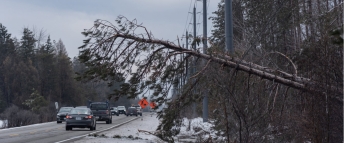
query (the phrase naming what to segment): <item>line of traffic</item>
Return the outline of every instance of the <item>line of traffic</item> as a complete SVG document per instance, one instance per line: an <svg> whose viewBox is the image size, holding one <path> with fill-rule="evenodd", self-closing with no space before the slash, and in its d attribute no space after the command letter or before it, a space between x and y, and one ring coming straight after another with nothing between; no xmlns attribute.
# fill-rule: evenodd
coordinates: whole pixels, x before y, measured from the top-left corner
<svg viewBox="0 0 344 143"><path fill-rule="evenodd" d="M115 125L106 129L100 130L101 131L97 131L90 133L89 133L82 135L74 137L64 140L56 142L54 143L62 143L68 141L73 140L84 137L90 134L93 134L102 132L115 128L127 123L128 123L141 117L137 117L135 118L134 118L125 122Z"/></svg>

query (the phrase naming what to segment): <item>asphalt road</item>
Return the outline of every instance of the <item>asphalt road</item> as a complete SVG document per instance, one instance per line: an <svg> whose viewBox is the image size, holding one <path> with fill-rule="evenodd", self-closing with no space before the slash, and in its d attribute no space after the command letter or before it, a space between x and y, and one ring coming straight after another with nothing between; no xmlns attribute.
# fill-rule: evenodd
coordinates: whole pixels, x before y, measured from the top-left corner
<svg viewBox="0 0 344 143"><path fill-rule="evenodd" d="M58 124L56 122L51 122L33 125L14 128L4 129L0 129L0 143L61 143L65 143L74 140L92 133L97 133L114 128L119 127L120 125L128 123L133 120L140 118L141 117L130 116L128 117L124 115L117 116L113 116L112 124L106 124L105 121L97 121L97 126L95 131L91 131L87 128L75 128L71 131L65 131L65 122Z"/></svg>

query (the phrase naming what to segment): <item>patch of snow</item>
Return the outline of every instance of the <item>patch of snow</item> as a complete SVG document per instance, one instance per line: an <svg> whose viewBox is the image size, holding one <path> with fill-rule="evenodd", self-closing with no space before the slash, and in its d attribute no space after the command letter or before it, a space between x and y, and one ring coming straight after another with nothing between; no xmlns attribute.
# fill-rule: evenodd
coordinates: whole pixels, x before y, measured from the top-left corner
<svg viewBox="0 0 344 143"><path fill-rule="evenodd" d="M150 132L155 132L160 122L158 118L156 113L151 114L151 113L144 112L142 120L140 118L129 123L113 129L94 135L89 135L78 140L72 143L115 143L113 142L120 143L128 143L126 142L135 143L163 143L165 142L155 136L148 133L139 132L139 130ZM191 120L184 118L182 122L184 122L180 128L180 133L175 139L175 143L192 142L196 142L200 138L204 140L211 138L215 141L223 142L224 138L216 136L217 131L216 131L211 127L214 127L214 122L212 121L207 122L203 123L203 119L199 117Z"/></svg>
<svg viewBox="0 0 344 143"><path fill-rule="evenodd" d="M94 135L90 135L83 138L73 142L76 143L115 143L113 142L120 143L128 143L126 142L135 143L152 143L163 142L157 137L153 135L141 132L138 130L142 130L150 132L155 132L160 122L158 118L157 119L157 114L155 113L144 112L142 118L137 119L127 124L125 124L117 128L112 129L108 131L103 132L96 135L98 137L94 137Z"/></svg>
<svg viewBox="0 0 344 143"><path fill-rule="evenodd" d="M180 128L180 132L178 136L177 135L177 140L181 138L187 137L194 138L194 142L196 140L195 138L207 139L210 138L215 139L213 138L218 138L216 134L218 132L213 129L214 126L213 121L205 122L203 122L203 118L199 117L190 120L186 118L183 118L182 125Z"/></svg>
<svg viewBox="0 0 344 143"><path fill-rule="evenodd" d="M0 120L0 129L4 129L8 127L8 120Z"/></svg>

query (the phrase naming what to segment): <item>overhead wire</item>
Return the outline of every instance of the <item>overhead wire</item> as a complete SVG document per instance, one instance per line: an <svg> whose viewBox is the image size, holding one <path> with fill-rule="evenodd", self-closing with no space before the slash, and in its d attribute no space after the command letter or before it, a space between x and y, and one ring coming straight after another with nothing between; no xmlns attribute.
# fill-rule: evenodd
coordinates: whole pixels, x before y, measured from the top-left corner
<svg viewBox="0 0 344 143"><path fill-rule="evenodd" d="M189 19L189 12L190 12L191 6L193 0L190 0L189 9L187 14L187 19L186 20L185 26L183 31L183 34L186 33L186 30L188 30L188 28L187 27L189 27L189 24L188 24L189 22L188 22L188 19ZM181 39L183 39L183 37ZM188 25L188 26L187 26Z"/></svg>
<svg viewBox="0 0 344 143"><path fill-rule="evenodd" d="M211 21L210 23L210 27L207 32L208 34L207 35L208 37L211 37L209 36L208 35L212 35L210 33L213 27L213 23ZM207 13L208 11L209 13L208 8L209 10L210 0L208 0L207 5ZM208 19L208 14L207 16L207 21ZM208 27L208 24L207 25Z"/></svg>

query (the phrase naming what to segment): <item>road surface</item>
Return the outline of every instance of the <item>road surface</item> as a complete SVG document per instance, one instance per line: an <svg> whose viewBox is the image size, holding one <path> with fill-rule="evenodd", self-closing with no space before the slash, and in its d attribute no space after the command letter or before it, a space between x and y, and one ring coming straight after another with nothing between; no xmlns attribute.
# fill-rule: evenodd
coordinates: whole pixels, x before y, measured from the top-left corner
<svg viewBox="0 0 344 143"><path fill-rule="evenodd" d="M65 131L65 122L58 124L56 122L51 122L33 125L20 127L16 128L2 129L0 131L0 143L61 143L65 143L70 142L79 138L87 135L91 133L98 133L110 129L115 128L123 124L129 123L129 122L139 118L140 117L130 116L128 117L124 115L117 116L113 116L112 120L112 124L106 124L105 121L97 121L96 131L90 131L89 128L75 128L71 131Z"/></svg>

